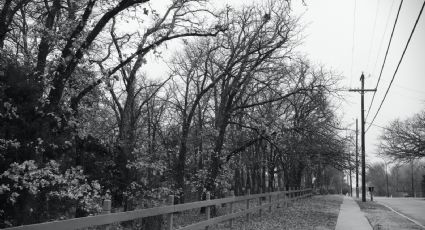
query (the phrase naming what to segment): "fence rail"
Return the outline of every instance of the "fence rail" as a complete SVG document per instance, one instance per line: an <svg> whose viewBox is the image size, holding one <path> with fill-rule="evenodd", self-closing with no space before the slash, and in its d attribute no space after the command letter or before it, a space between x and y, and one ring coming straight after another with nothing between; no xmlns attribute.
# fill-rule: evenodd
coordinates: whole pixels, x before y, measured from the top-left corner
<svg viewBox="0 0 425 230"><path fill-rule="evenodd" d="M61 229L65 230L78 229L103 225L113 224L119 222L134 220L149 217L161 215L167 215L167 230L173 230L173 215L178 212L205 207L207 215L207 220L192 224L178 229L179 230L189 230L202 229L221 222L228 221L231 228L233 219L246 215L249 220L249 214L256 212L262 213L263 209L268 208L270 212L274 206L278 207L283 203L287 204L291 200L307 197L312 195L312 189L289 189L289 190L240 196L235 196L219 199L210 200L207 193L207 200L189 203L151 208L124 212L112 213L86 217L28 225L7 228L6 230L52 230ZM228 214L210 219L210 207L224 204L229 204ZM247 201L247 207L244 211L234 212L233 208L233 203ZM259 199L258 205L253 207L249 207L249 200ZM173 204L174 197L170 196L169 204ZM263 198L269 202L262 203Z"/></svg>

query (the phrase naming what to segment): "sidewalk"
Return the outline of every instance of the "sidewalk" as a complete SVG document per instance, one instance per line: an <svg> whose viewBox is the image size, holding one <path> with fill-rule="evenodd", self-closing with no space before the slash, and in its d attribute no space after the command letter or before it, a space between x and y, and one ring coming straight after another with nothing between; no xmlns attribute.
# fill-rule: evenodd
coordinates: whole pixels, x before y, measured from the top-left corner
<svg viewBox="0 0 425 230"><path fill-rule="evenodd" d="M372 230L372 228L369 223L364 214L360 209L356 202L354 201L352 197L344 196L344 199L342 204L340 208L339 216L338 217L336 226L336 230Z"/></svg>

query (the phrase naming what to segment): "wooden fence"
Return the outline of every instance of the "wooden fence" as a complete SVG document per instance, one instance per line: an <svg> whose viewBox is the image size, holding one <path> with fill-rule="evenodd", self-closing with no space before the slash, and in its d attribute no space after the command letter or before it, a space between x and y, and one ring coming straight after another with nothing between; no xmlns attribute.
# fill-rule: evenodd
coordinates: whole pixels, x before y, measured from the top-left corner
<svg viewBox="0 0 425 230"><path fill-rule="evenodd" d="M257 212L261 215L264 209L271 211L273 207L278 207L282 205L287 205L289 201L313 195L311 189L288 189L290 190L239 196L231 196L226 198L210 200L209 194L207 194L207 200L182 204L165 206L124 212L110 213L110 201L104 202L104 207L106 206L105 214L80 218L29 225L20 226L6 229L13 230L54 230L58 229L67 230L85 228L111 224L160 215L166 215L166 230L173 230L173 219L175 214L183 211L205 207L206 211L206 220L182 227L177 230L185 230L206 229L210 226L229 220L229 226L231 229L234 219L245 215L248 221L251 213ZM210 211L212 206L222 205L226 203L227 214L217 217L211 218ZM241 211L235 212L233 203L246 202L246 208ZM250 200L258 200L258 205L250 208ZM174 197L170 196L169 201L170 205L174 203Z"/></svg>

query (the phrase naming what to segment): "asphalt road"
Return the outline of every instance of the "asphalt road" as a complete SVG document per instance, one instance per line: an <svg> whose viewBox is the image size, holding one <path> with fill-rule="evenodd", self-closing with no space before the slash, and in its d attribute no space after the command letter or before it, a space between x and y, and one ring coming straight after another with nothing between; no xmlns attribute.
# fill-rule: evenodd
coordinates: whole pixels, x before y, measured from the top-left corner
<svg viewBox="0 0 425 230"><path fill-rule="evenodd" d="M378 197L374 197L375 198L373 199L379 203L384 204L390 207L396 211L401 213L418 222L424 226L425 226L425 198L394 198Z"/></svg>

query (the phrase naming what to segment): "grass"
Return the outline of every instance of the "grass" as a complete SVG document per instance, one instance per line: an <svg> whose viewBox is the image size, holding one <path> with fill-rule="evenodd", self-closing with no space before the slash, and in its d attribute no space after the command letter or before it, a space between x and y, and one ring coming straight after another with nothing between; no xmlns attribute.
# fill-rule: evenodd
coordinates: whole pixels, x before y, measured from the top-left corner
<svg viewBox="0 0 425 230"><path fill-rule="evenodd" d="M389 209L382 205L375 202L362 202L359 200L357 200L357 204L359 205L361 210L365 213L365 215L373 229L387 230L396 229L402 229L411 230L422 229L422 228L401 216L395 213Z"/></svg>
<svg viewBox="0 0 425 230"><path fill-rule="evenodd" d="M249 221L246 221L245 217L235 220L233 229L254 230L294 229L292 230L311 229L323 230L330 229L335 229L341 203L342 203L342 197L335 195L330 195L326 196L315 196L311 198L302 199L291 203L286 207L275 209L270 213L265 209L261 218L258 214L254 214ZM226 225L222 224L212 229L226 229L227 223Z"/></svg>

